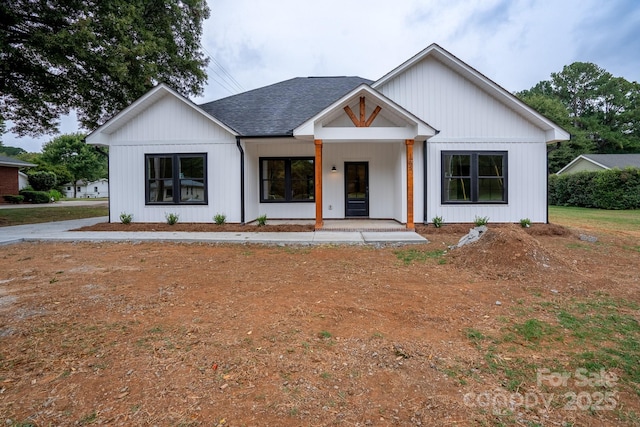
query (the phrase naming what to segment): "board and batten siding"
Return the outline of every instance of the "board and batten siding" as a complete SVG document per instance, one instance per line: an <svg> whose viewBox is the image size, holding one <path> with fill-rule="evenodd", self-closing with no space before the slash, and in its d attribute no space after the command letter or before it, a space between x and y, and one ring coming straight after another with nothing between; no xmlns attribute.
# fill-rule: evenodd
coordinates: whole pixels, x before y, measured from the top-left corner
<svg viewBox="0 0 640 427"><path fill-rule="evenodd" d="M545 222L547 218L547 164L545 135L544 131L435 58L427 57L377 89L387 96L437 129L439 133L428 140L426 171L420 171L428 174L426 215L416 202L415 221L425 220L430 223L435 216L442 216L445 222L472 222L476 216L480 217L487 216L493 222L516 222L523 218L528 218L534 222ZM508 204L498 205L480 204L468 205L442 205L441 200L441 152L450 150L489 151L495 150L508 152ZM416 194L422 191L422 184L416 181ZM416 164L422 164L422 159L415 153Z"/></svg>
<svg viewBox="0 0 640 427"><path fill-rule="evenodd" d="M315 218L315 203L310 202L306 203L260 203L260 166L259 159L263 157L315 157L315 148L313 142L290 139L277 139L266 141L250 141L244 143L246 159L245 177L246 181L245 196L246 222L254 221L258 216L267 214L267 218L278 219L310 219Z"/></svg>
<svg viewBox="0 0 640 427"><path fill-rule="evenodd" d="M135 143L149 143L167 141L200 141L207 140L212 141L227 140L231 139L235 145L235 138L223 128L188 104L168 94L150 106L111 134L109 145L117 145Z"/></svg>
<svg viewBox="0 0 640 427"><path fill-rule="evenodd" d="M181 222L192 222L209 223L213 222L213 216L219 213L225 214L228 222L240 222L240 179L239 154L235 144L202 144L175 144L116 146L110 147L110 165L118 165L116 170L110 169L110 222L119 222L119 214L124 213L133 214L133 222L165 222L167 213L178 213ZM165 153L207 153L207 177L208 205L145 205L145 154L163 154Z"/></svg>
<svg viewBox="0 0 640 427"><path fill-rule="evenodd" d="M429 141L455 141L467 139L479 142L485 141L544 142L545 132L456 72L434 58L427 58L377 89L379 91L420 118L440 132Z"/></svg>
<svg viewBox="0 0 640 427"><path fill-rule="evenodd" d="M171 96L165 96L109 135L107 143L109 147L110 207L110 222L119 222L120 213L133 214L133 222L165 222L167 213L179 214L180 222L195 222L208 223L213 222L213 216L219 213L226 214L228 222L241 222L240 201L240 157L234 136L195 109L184 102ZM165 154L185 153L207 153L207 177L208 205L145 205L145 154Z"/></svg>
<svg viewBox="0 0 640 427"><path fill-rule="evenodd" d="M454 223L467 222L473 222L476 216L489 218L490 222L517 222L521 219L528 218L533 222L547 222L547 206L546 202L547 192L546 186L547 182L546 165L542 165L534 159L546 158L546 145L538 143L483 143L480 150L497 151L507 151L508 166L507 170L508 204L494 204L450 205L441 203L442 168L441 161L441 152L452 150L456 151L479 150L478 143L427 143L427 168L430 172L428 183L427 213L426 218L427 222L431 222L434 217L439 216L443 217L444 222Z"/></svg>

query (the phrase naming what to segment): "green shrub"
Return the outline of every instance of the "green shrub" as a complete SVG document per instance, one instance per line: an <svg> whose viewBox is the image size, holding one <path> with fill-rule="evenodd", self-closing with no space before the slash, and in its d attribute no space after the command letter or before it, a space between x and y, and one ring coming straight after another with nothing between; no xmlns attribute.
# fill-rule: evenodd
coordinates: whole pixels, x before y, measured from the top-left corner
<svg viewBox="0 0 640 427"><path fill-rule="evenodd" d="M432 222L434 226L434 227L439 228L443 226L444 221L442 216L437 216L433 218L432 217Z"/></svg>
<svg viewBox="0 0 640 427"><path fill-rule="evenodd" d="M24 196L20 195L4 195L3 198L6 202L10 203L17 204L21 203L24 199Z"/></svg>
<svg viewBox="0 0 640 427"><path fill-rule="evenodd" d="M258 226L262 226L266 225L267 219L267 215L265 214L262 215L257 218L257 220Z"/></svg>
<svg viewBox="0 0 640 427"><path fill-rule="evenodd" d="M222 225L225 224L226 220L226 215L218 213L213 218L214 222L218 225Z"/></svg>
<svg viewBox="0 0 640 427"><path fill-rule="evenodd" d="M122 224L130 224L132 220L133 216L133 214L124 213L124 212L120 214L120 217L119 217Z"/></svg>
<svg viewBox="0 0 640 427"><path fill-rule="evenodd" d="M524 228L529 228L531 225L531 220L528 218L524 218L520 220L520 225Z"/></svg>
<svg viewBox="0 0 640 427"><path fill-rule="evenodd" d="M166 220L169 225L175 225L179 220L179 214L173 213L167 213L169 214L165 214L165 216Z"/></svg>
<svg viewBox="0 0 640 427"><path fill-rule="evenodd" d="M51 200L56 201L56 202L61 200L63 198L63 194L59 191L55 189L53 189L49 191L49 196Z"/></svg>
<svg viewBox="0 0 640 427"><path fill-rule="evenodd" d="M41 191L25 190L21 190L20 193L24 198L26 202L38 204L49 203L50 201L50 197L48 192Z"/></svg>
<svg viewBox="0 0 640 427"><path fill-rule="evenodd" d="M55 188L57 182L57 178L55 173L46 171L35 171L28 173L29 184L37 191L48 191Z"/></svg>

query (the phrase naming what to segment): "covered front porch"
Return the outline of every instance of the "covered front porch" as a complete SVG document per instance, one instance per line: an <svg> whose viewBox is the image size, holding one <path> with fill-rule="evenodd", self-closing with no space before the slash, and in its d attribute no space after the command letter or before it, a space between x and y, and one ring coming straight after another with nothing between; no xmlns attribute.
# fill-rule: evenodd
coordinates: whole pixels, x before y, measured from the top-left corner
<svg viewBox="0 0 640 427"><path fill-rule="evenodd" d="M414 230L415 191L424 189L421 185L415 185L414 146L436 134L436 130L367 85L363 84L294 130L294 138L305 140L313 140L315 176L314 188L315 220L315 229L320 230L324 228L325 220L343 218L393 219L409 230Z"/></svg>
<svg viewBox="0 0 640 427"><path fill-rule="evenodd" d="M340 221L344 224L355 225L364 220L379 221L389 220L410 229L414 229L414 194L413 139L402 142L325 142L321 140L314 140L315 154L314 158L315 172L315 229L325 229L325 221Z"/></svg>

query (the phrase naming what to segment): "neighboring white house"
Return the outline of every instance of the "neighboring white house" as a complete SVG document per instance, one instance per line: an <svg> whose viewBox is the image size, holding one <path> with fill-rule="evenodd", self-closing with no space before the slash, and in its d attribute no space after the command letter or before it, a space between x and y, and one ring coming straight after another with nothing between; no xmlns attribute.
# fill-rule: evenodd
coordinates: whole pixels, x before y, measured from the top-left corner
<svg viewBox="0 0 640 427"><path fill-rule="evenodd" d="M413 229L415 222L429 222L438 215L446 222L473 222L476 216L489 217L491 222L516 222L525 217L535 222L547 222L547 144L570 139L568 133L470 66L434 43L378 80L372 81L358 77L322 77L296 78L197 106L164 84L157 86L89 135L87 144L109 146L110 221L116 222L122 212L130 213L137 222L165 222L165 212L179 213L182 222L211 222L215 213L225 214L229 222L249 222L264 214L273 219L315 219L316 228L322 228L323 220L356 217L394 219Z"/></svg>
<svg viewBox="0 0 640 427"><path fill-rule="evenodd" d="M27 174L26 174L22 172L18 172L18 189L21 190L29 186L29 182Z"/></svg>
<svg viewBox="0 0 640 427"><path fill-rule="evenodd" d="M109 197L109 183L107 179L100 179L98 180L89 182L83 181L78 181L76 184L75 194L77 198L102 198ZM72 183L68 183L63 185L65 197L70 198L74 198L74 187Z"/></svg>
<svg viewBox="0 0 640 427"><path fill-rule="evenodd" d="M562 175L585 171L601 171L616 168L623 169L629 167L640 168L640 154L584 154L577 157L555 174Z"/></svg>

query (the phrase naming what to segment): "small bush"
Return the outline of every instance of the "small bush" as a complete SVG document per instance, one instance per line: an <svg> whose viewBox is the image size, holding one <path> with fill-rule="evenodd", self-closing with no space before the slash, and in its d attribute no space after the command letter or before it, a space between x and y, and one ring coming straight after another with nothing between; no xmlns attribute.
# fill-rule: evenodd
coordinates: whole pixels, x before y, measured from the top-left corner
<svg viewBox="0 0 640 427"><path fill-rule="evenodd" d="M169 214L165 214L165 219L166 217L167 224L171 225L175 225L179 220L179 215L175 213L167 213Z"/></svg>
<svg viewBox="0 0 640 427"><path fill-rule="evenodd" d="M41 191L25 190L21 190L20 193L24 198L26 202L37 204L50 203L50 197L48 192Z"/></svg>
<svg viewBox="0 0 640 427"><path fill-rule="evenodd" d="M130 224L132 220L133 216L133 214L124 213L124 212L120 214L120 220L122 224Z"/></svg>
<svg viewBox="0 0 640 427"><path fill-rule="evenodd" d="M55 189L53 189L49 191L49 193L50 199L53 201L60 201L63 197L62 193Z"/></svg>
<svg viewBox="0 0 640 427"><path fill-rule="evenodd" d="M218 225L222 225L226 223L226 215L218 213L213 218L214 222Z"/></svg>
<svg viewBox="0 0 640 427"><path fill-rule="evenodd" d="M489 217L485 216L486 217L481 217L475 216L474 222L475 226L485 226L487 225L489 221Z"/></svg>
<svg viewBox="0 0 640 427"><path fill-rule="evenodd" d="M443 218L442 216L437 216L433 218L432 217L432 222L434 226L434 227L438 228L442 227L443 223L444 223Z"/></svg>
<svg viewBox="0 0 640 427"><path fill-rule="evenodd" d="M266 225L267 220L267 216L265 213L257 218L258 226L262 226Z"/></svg>
<svg viewBox="0 0 640 427"><path fill-rule="evenodd" d="M21 203L24 199L24 196L20 195L4 195L3 198L6 202L10 203L17 204Z"/></svg>
<svg viewBox="0 0 640 427"><path fill-rule="evenodd" d="M528 218L524 218L520 220L520 225L524 228L529 228L531 225L531 220Z"/></svg>

